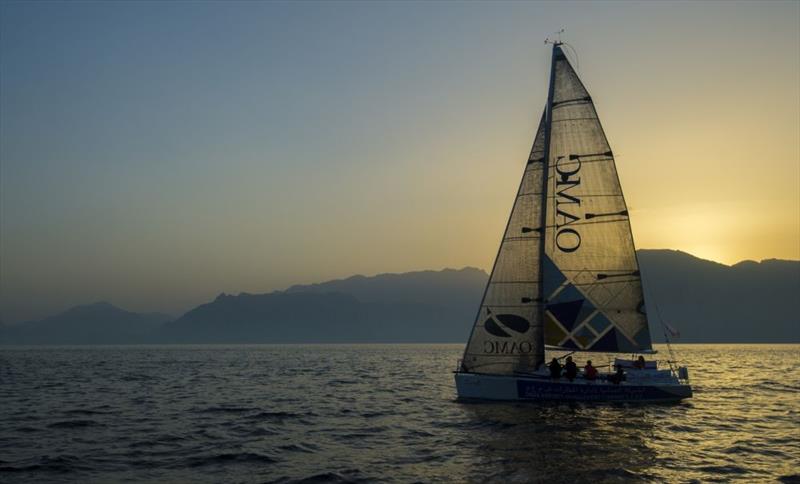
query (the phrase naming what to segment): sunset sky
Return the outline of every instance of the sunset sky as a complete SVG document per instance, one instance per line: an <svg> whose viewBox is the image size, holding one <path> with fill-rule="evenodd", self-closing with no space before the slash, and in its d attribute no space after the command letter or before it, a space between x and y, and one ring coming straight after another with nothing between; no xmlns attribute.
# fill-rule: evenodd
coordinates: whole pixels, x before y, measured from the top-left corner
<svg viewBox="0 0 800 484"><path fill-rule="evenodd" d="M542 43L551 32L566 27L564 38L577 52L576 67L594 100L617 161L638 248L671 248L730 265L744 259L800 259L800 2L621 3L225 2L3 2L0 6L0 321L9 322L45 316L76 304L105 300L132 310L180 313L223 292L265 292L290 285L353 275L470 266L490 269L546 98L550 49Z"/></svg>

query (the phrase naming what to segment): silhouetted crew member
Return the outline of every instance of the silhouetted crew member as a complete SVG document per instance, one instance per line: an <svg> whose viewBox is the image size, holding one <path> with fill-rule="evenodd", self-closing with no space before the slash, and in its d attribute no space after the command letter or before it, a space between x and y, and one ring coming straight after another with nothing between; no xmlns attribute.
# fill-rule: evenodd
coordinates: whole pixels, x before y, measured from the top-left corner
<svg viewBox="0 0 800 484"><path fill-rule="evenodd" d="M576 378L578 370L577 365L573 361L572 357L568 356L565 363L564 368L566 378L570 381L574 380Z"/></svg>
<svg viewBox="0 0 800 484"><path fill-rule="evenodd" d="M617 365L616 369L616 373L612 375L609 375L607 379L611 382L615 384L619 384L621 382L627 380L623 369L621 365Z"/></svg>
<svg viewBox="0 0 800 484"><path fill-rule="evenodd" d="M643 368L644 370L646 366L644 357L640 355L637 360L633 363L634 368L642 370Z"/></svg>
<svg viewBox="0 0 800 484"><path fill-rule="evenodd" d="M594 380L597 378L598 372L596 368L592 364L592 360L588 360L584 368L584 378L588 380Z"/></svg>
<svg viewBox="0 0 800 484"><path fill-rule="evenodd" d="M562 367L556 358L553 358L548 366L550 371L550 375L552 379L559 379L561 375Z"/></svg>

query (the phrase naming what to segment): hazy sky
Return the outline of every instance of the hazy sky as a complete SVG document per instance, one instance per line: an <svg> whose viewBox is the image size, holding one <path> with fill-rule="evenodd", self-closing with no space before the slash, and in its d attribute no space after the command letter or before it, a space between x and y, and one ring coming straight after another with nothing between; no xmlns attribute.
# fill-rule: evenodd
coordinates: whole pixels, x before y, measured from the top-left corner
<svg viewBox="0 0 800 484"><path fill-rule="evenodd" d="M4 2L0 3L0 319L7 322L47 315L75 304L106 300L130 309L179 313L222 292L260 292L347 275L471 266L490 268L546 97L550 50L542 42L550 32L566 26L566 39L578 52L578 70L594 99L616 157L638 248L673 248L729 264L743 259L800 258L800 2L623 3L223 2Z"/></svg>

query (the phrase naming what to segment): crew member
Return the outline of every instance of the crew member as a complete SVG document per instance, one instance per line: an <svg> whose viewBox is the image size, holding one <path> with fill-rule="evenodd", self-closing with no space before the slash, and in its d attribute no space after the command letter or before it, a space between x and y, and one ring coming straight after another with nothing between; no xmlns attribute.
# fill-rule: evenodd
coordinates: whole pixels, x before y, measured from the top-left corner
<svg viewBox="0 0 800 484"><path fill-rule="evenodd" d="M550 375L552 379L559 379L561 375L562 367L555 356L548 366L550 371Z"/></svg>
<svg viewBox="0 0 800 484"><path fill-rule="evenodd" d="M618 384L626 380L626 376L623 369L621 365L616 365L616 373L607 377L608 381L609 381L615 384Z"/></svg>
<svg viewBox="0 0 800 484"><path fill-rule="evenodd" d="M592 360L588 360L584 368L584 378L587 380L594 380L597 378L598 372L596 368L592 364Z"/></svg>
<svg viewBox="0 0 800 484"><path fill-rule="evenodd" d="M573 381L577 375L578 369L571 356L567 356L564 368L566 378L570 381Z"/></svg>

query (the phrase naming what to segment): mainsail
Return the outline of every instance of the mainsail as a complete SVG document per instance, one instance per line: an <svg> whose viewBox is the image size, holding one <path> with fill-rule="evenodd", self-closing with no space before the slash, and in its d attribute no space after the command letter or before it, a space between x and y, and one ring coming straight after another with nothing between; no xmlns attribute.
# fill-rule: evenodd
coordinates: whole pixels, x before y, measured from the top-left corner
<svg viewBox="0 0 800 484"><path fill-rule="evenodd" d="M534 370L544 361L544 345L584 351L633 352L651 350L651 345L640 276L626 207L612 153L590 96L558 44L554 44L550 88L546 109L539 126L504 236L462 362L465 371L501 374Z"/></svg>
<svg viewBox="0 0 800 484"><path fill-rule="evenodd" d="M644 304L640 274L631 232L628 212L616 170L613 154L604 133L591 98L560 47L556 45L553 50L555 77L552 94L549 162L544 259L545 343L573 349L614 352L634 352L652 349Z"/></svg>

